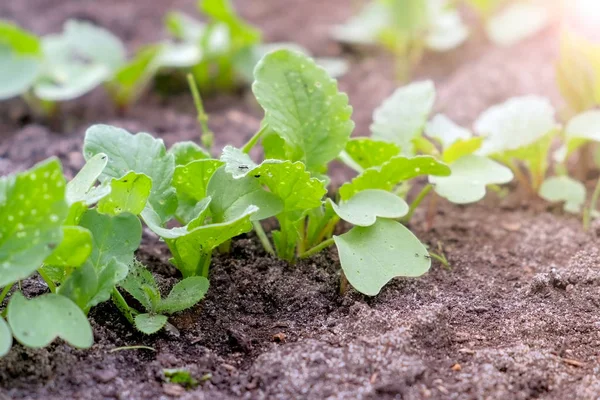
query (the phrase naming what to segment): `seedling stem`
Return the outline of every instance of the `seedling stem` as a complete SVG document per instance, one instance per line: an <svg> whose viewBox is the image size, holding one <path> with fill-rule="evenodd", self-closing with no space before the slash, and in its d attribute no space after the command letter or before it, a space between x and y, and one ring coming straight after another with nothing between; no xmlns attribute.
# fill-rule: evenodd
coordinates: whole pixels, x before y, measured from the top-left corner
<svg viewBox="0 0 600 400"><path fill-rule="evenodd" d="M595 188L589 205L584 211L583 217L583 221L584 231L588 231L591 225L591 221L592 215L597 205L598 201L600 197L600 179Z"/></svg>
<svg viewBox="0 0 600 400"><path fill-rule="evenodd" d="M275 252L260 222L256 221L252 223L254 224L253 225L258 237L262 244L266 252L270 254L271 255L275 255Z"/></svg>
<svg viewBox="0 0 600 400"><path fill-rule="evenodd" d="M299 255L299 258L302 259L308 258L315 254L316 254L325 249L329 247L335 243L333 238L329 238L318 245L306 251Z"/></svg>
<svg viewBox="0 0 600 400"><path fill-rule="evenodd" d="M51 292L52 293L56 293L56 286L54 282L48 276L43 270L44 269L39 269L38 272L39 274L46 283Z"/></svg>
<svg viewBox="0 0 600 400"><path fill-rule="evenodd" d="M208 124L208 116L205 111L200 93L195 80L192 74L188 74L187 77L188 83L190 87L196 110L198 115L197 118L202 130L201 137L201 142L204 147L210 152L214 142L214 136L213 132L209 129Z"/></svg>

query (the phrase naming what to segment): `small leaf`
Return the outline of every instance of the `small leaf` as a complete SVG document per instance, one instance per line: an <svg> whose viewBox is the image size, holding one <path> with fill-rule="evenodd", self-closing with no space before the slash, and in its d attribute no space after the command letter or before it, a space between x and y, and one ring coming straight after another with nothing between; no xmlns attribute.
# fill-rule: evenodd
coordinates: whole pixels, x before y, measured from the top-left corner
<svg viewBox="0 0 600 400"><path fill-rule="evenodd" d="M580 213L586 199L586 188L582 183L567 176L555 176L546 179L540 187L539 194L542 198L550 202L564 202L564 210L570 213Z"/></svg>
<svg viewBox="0 0 600 400"><path fill-rule="evenodd" d="M8 325L2 317L0 317L0 357L6 356L10 350L12 346L12 334Z"/></svg>
<svg viewBox="0 0 600 400"><path fill-rule="evenodd" d="M389 15L387 7L384 3L376 2L368 2L357 15L352 17L342 25L335 26L332 32L333 38L340 42L354 44L371 45L377 42L379 33L382 27L385 27L389 22Z"/></svg>
<svg viewBox="0 0 600 400"><path fill-rule="evenodd" d="M377 295L385 284L395 277L417 277L428 271L431 265L429 254L424 246L406 227L395 221L380 218L375 224L368 227L355 227L347 233L334 237L339 253L341 265L348 282L358 291L366 295L373 296Z"/></svg>
<svg viewBox="0 0 600 400"><path fill-rule="evenodd" d="M83 216L80 223L81 226L91 231L93 239L93 250L89 260L95 267L100 268L106 265L114 258L119 262L127 265L131 263L133 259L133 253L140 246L142 230L140 221L136 216L127 213L114 216L102 214L95 210L88 210Z"/></svg>
<svg viewBox="0 0 600 400"><path fill-rule="evenodd" d="M150 230L151 230L163 239L174 239L186 235L188 231L196 227L203 225L206 218L210 210L209 206L211 202L211 197L207 197L199 202L194 210L195 212L186 226L180 227L176 227L169 229L163 227L159 216L153 211L151 207L146 207L141 214L142 218Z"/></svg>
<svg viewBox="0 0 600 400"><path fill-rule="evenodd" d="M537 96L526 96L513 98L501 104L493 106L481 114L474 125L475 131L486 138L479 153L483 155L499 154L505 151L518 149L533 144L558 127L554 116L555 112L550 102L545 98Z"/></svg>
<svg viewBox="0 0 600 400"><path fill-rule="evenodd" d="M200 146L193 142L189 141L182 141L176 143L170 148L168 152L173 154L176 166L186 165L194 161L206 159L210 159L211 157L209 153L204 149Z"/></svg>
<svg viewBox="0 0 600 400"><path fill-rule="evenodd" d="M127 212L136 215L140 214L145 207L152 189L152 180L146 175L136 173L132 171L119 179L113 179L110 184L111 186L111 193L99 201L98 206L98 211L103 214L116 215Z"/></svg>
<svg viewBox="0 0 600 400"><path fill-rule="evenodd" d="M151 272L142 264L136 261L130 266L128 275L119 285L141 304L147 312L161 312L156 309L161 300L159 289Z"/></svg>
<svg viewBox="0 0 600 400"><path fill-rule="evenodd" d="M110 77L110 71L106 66L100 65L91 65L69 64L62 67L60 80L48 79L42 80L35 84L34 90L35 95L39 98L50 102L71 100L80 97L94 89Z"/></svg>
<svg viewBox="0 0 600 400"><path fill-rule="evenodd" d="M64 198L65 194L65 183L60 164L57 159L51 159L36 166L29 171L0 179L0 287L6 286L18 280L26 278L39 268L44 260L62 240L62 232L61 225L67 215L68 209Z"/></svg>
<svg viewBox="0 0 600 400"><path fill-rule="evenodd" d="M93 189L94 185L104 170L108 162L108 156L103 153L99 153L88 159L86 163L73 179L66 185L66 198L69 205L82 201L87 205L91 205L98 201L97 191ZM110 187L107 186L106 189L100 192L105 195L110 192Z"/></svg>
<svg viewBox="0 0 600 400"><path fill-rule="evenodd" d="M199 0L199 6L200 10L214 21L222 23L227 26L232 42L232 48L235 50L248 46L259 43L261 39L261 32L257 29L244 21L237 15L229 0Z"/></svg>
<svg viewBox="0 0 600 400"><path fill-rule="evenodd" d="M32 55L37 56L41 55L41 46L40 39L32 33L21 28L15 24L5 21L0 20L0 44L11 49L16 53L22 55Z"/></svg>
<svg viewBox="0 0 600 400"><path fill-rule="evenodd" d="M463 204L475 202L481 200L485 195L487 185L509 183L513 178L513 174L510 169L488 158L475 155L467 155L454 162L450 167L452 172L450 176L446 177L429 176L429 181L434 185L436 193L454 203Z"/></svg>
<svg viewBox="0 0 600 400"><path fill-rule="evenodd" d="M199 202L206 198L207 194L207 188L213 175L223 163L221 161L212 159L197 160L185 165L179 166L175 169L172 186L176 189L178 200L177 218L183 223L187 223L196 217L197 213L196 209Z"/></svg>
<svg viewBox="0 0 600 400"><path fill-rule="evenodd" d="M255 70L256 81L253 85L253 91L257 100L265 111L265 123L286 141L301 157L292 161L303 160L309 171L320 171L343 150L354 127L351 117L352 109L348 104L348 96L339 92L335 81L311 59L300 53L284 50L278 50L267 55L260 61Z"/></svg>
<svg viewBox="0 0 600 400"><path fill-rule="evenodd" d="M345 150L348 155L355 162L363 169L379 166L388 161L393 157L399 155L400 151L399 147L393 143L371 139L371 138L362 137L358 138L353 138L347 142Z"/></svg>
<svg viewBox="0 0 600 400"><path fill-rule="evenodd" d="M258 212L252 216L252 219L257 221L271 217L279 213L283 210L283 202L278 196L263 189L258 179L251 175L238 179L226 172L225 168L219 168L208 184L207 193L211 196L212 200L210 207L213 218L215 222L221 222L234 219L245 212L249 206L253 205L259 208Z"/></svg>
<svg viewBox="0 0 600 400"><path fill-rule="evenodd" d="M12 295L8 308L7 318L15 338L23 345L34 348L40 348L48 345L57 338L61 338L74 347L83 348L90 348L93 343L93 335L91 327L84 313L68 298L55 294L46 294L28 301L19 291Z"/></svg>
<svg viewBox="0 0 600 400"><path fill-rule="evenodd" d="M191 230L186 235L173 239L165 239L174 257L173 261L176 266L182 273L184 277L195 276L199 276L206 272L204 262L209 261L212 250L228 240L243 233L248 232L252 229L251 217L259 210L254 206L250 206L246 211L236 219L226 222L201 226Z"/></svg>
<svg viewBox="0 0 600 400"><path fill-rule="evenodd" d="M107 83L107 89L116 104L122 107L129 105L136 101L150 82L160 65L160 56L162 47L158 45L151 45L142 48L137 53L129 62L118 69L115 74L112 80Z"/></svg>
<svg viewBox="0 0 600 400"><path fill-rule="evenodd" d="M373 167L366 170L350 182L345 183L341 186L339 191L341 199L345 201L349 199L357 193L364 190L371 189L381 189L386 191L390 191L396 186L403 181L409 180L420 175L427 175L446 176L450 175L450 168L445 164L430 156L417 156L410 158L401 156L397 156L379 167Z"/></svg>
<svg viewBox="0 0 600 400"><path fill-rule="evenodd" d="M258 165L250 158L248 154L230 145L224 147L220 160L225 164L225 171L230 174L236 179L244 177Z"/></svg>
<svg viewBox="0 0 600 400"><path fill-rule="evenodd" d="M428 137L440 140L443 149L446 149L459 140L464 140L472 138L472 134L469 130L458 125L448 117L442 114L437 114L425 125L425 133Z"/></svg>
<svg viewBox="0 0 600 400"><path fill-rule="evenodd" d="M134 320L136 328L141 332L149 335L153 334L157 332L163 328L167 322L168 318L164 315L152 314L137 314Z"/></svg>
<svg viewBox="0 0 600 400"><path fill-rule="evenodd" d="M376 109L373 116L373 122L371 129L373 138L395 143L402 149L403 154L408 155L413 154L411 141L421 134L434 104L436 95L435 88L432 81L422 81L399 88Z"/></svg>
<svg viewBox="0 0 600 400"><path fill-rule="evenodd" d="M469 35L469 29L463 22L459 11L454 8L450 8L445 1L429 2L429 21L428 32L425 40L428 48L439 52L446 51L456 48L466 41Z"/></svg>
<svg viewBox="0 0 600 400"><path fill-rule="evenodd" d="M166 27L170 34L174 36L176 39L188 42L196 42L200 40L206 29L206 25L191 17L179 11L171 11L166 15L165 22Z"/></svg>
<svg viewBox="0 0 600 400"><path fill-rule="evenodd" d="M565 133L568 140L575 139L583 139L600 142L600 110L590 110L577 115L569 121L565 129Z"/></svg>
<svg viewBox="0 0 600 400"><path fill-rule="evenodd" d="M100 178L101 182L110 178L119 179L131 171L148 176L152 181L152 189L148 201L160 216L163 222L167 220L175 213L177 206L177 199L175 191L171 186L173 175L175 169L174 156L166 152L163 140L155 139L147 133L140 133L133 135L122 129L106 125L94 125L87 130L84 145L84 155L88 160L100 152L108 155L108 163Z"/></svg>
<svg viewBox="0 0 600 400"><path fill-rule="evenodd" d="M79 267L85 262L92 252L92 236L90 231L84 228L77 226L63 226L63 239L58 246L44 262L46 265L64 267Z"/></svg>
<svg viewBox="0 0 600 400"><path fill-rule="evenodd" d="M405 201L396 195L383 190L365 190L358 193L345 202L341 202L339 206L330 200L333 208L338 216L344 220L354 225L361 226L370 226L376 223L378 217L385 218L398 218L402 217L408 213L409 208Z"/></svg>
<svg viewBox="0 0 600 400"><path fill-rule="evenodd" d="M541 31L549 23L549 14L547 8L543 5L539 5L528 3L519 2L509 5L501 11L491 17L486 26L487 33L490 38L495 44L503 46L510 46Z"/></svg>
<svg viewBox="0 0 600 400"><path fill-rule="evenodd" d="M474 137L467 139L460 139L447 148L443 153L442 160L446 163L450 164L458 160L463 157L470 155L476 152L482 145L484 139L481 137Z"/></svg>
<svg viewBox="0 0 600 400"><path fill-rule="evenodd" d="M63 35L68 42L72 50L77 54L89 60L93 63L103 65L113 71L123 65L126 61L126 50L124 44L119 38L109 31L86 21L74 20L69 20L65 23Z"/></svg>
<svg viewBox="0 0 600 400"><path fill-rule="evenodd" d="M195 276L197 277L188 277L177 283L170 292L166 299L162 300L158 308L157 312L170 314L190 308L203 299L209 288L209 282L207 278Z"/></svg>
<svg viewBox="0 0 600 400"><path fill-rule="evenodd" d="M2 74L0 74L0 100L4 100L24 94L31 88L37 79L41 70L41 64L39 60L34 57L25 55L20 55L16 53L11 49L0 44L0 65L2 65Z"/></svg>

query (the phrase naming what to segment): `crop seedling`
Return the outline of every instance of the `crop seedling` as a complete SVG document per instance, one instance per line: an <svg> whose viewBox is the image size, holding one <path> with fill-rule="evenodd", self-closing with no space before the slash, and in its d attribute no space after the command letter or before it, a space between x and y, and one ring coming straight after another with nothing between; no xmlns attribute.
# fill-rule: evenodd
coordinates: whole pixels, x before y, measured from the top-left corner
<svg viewBox="0 0 600 400"><path fill-rule="evenodd" d="M425 50L440 52L449 51L458 47L468 39L469 29L463 22L457 6L459 2L446 0L370 0L360 12L345 23L334 28L332 35L338 41L357 46L367 46L380 45L395 55L397 59L397 75L400 80L407 80L413 67L419 62ZM539 4L534 1L523 1L513 2L502 0L465 0L464 2L478 13L484 22L488 37L496 44L506 46L511 45L541 30L549 22L549 15L546 4Z"/></svg>
<svg viewBox="0 0 600 400"><path fill-rule="evenodd" d="M308 54L307 50L296 44L290 43L262 43L262 33L255 27L243 20L235 11L229 0L198 0L198 9L208 19L209 23L203 23L181 12L173 11L166 16L165 22L167 29L173 36L173 40L165 43L165 49L161 55L161 65L175 69L188 68L193 74L200 87L204 89L230 89L241 83L247 84L252 82L254 65L267 53L278 48L290 48ZM347 66L343 60L330 58L322 58L317 61L333 74L338 75L345 73Z"/></svg>

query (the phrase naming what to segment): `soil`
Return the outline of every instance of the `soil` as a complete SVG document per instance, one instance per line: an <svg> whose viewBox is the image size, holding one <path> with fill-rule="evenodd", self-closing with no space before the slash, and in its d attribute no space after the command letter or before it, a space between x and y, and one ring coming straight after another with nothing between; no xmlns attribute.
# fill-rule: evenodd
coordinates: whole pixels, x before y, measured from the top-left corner
<svg viewBox="0 0 600 400"><path fill-rule="evenodd" d="M335 251L328 251L293 266L267 256L252 233L235 241L230 254L216 257L211 269L211 288L203 303L170 319L173 328L151 337L138 334L109 302L91 311L95 340L92 350L76 350L58 341L46 349L32 350L16 345L0 363L0 399L144 399L167 398L200 399L529 399L600 398L600 240L600 223L586 234L578 219L514 190L507 198L489 195L484 202L463 208L441 202L433 228L425 230L423 210L416 215L412 228L423 241L434 247L441 246L452 268L444 268L435 261L430 272L420 279L395 279L374 299L351 292L339 295L339 263ZM178 94L162 95L149 93L123 116L117 115L101 89L65 106L60 121L40 121L18 100L0 104L0 172L4 174L26 168L47 157L59 156L69 176L84 163L80 152L84 129L97 121L120 126L133 131L148 131L164 139L168 146L178 140L197 140L198 130L190 97L185 90ZM557 52L557 30L552 28L511 48L493 48L480 35L453 53L426 56L415 72L416 79L433 78L438 88L437 110L468 126L484 108L514 95L539 94L550 97L557 107L561 106L554 82L552 62ZM353 104L357 135L367 134L373 109L395 88L392 59L379 53L361 57L324 38L332 25L344 21L353 11L346 0L261 0L236 3L244 16L262 28L268 41L297 41L319 56L344 56L351 61L351 71L339 82ZM78 1L26 0L0 3L0 15L39 33L57 32L66 18L85 18L107 27L124 39L131 51L146 42L164 37L161 20L167 9L181 9L193 14L195 1L138 2L131 0ZM242 144L259 126L260 110L243 93L210 95L206 101L218 147L227 143ZM169 265L167 248L147 231L137 256L153 271L164 289L176 282L176 270ZM163 382L162 373L164 368L186 368L202 383L194 390ZM43 293L47 288L34 278L22 283L27 295ZM121 349L141 345L154 349Z"/></svg>

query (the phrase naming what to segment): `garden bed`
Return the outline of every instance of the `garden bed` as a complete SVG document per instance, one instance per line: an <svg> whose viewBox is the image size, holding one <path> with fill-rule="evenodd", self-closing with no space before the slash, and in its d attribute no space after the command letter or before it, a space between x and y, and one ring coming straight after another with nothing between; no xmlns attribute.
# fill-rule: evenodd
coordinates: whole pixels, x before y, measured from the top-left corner
<svg viewBox="0 0 600 400"><path fill-rule="evenodd" d="M528 199L518 189L503 199L490 193L485 201L473 206L454 206L442 202L431 230L424 229L424 215L417 214L410 227L426 244L441 245L451 267L445 268L435 261L429 273L418 279L396 279L373 299L351 291L339 296L339 262L333 250L290 266L267 255L253 233L235 240L230 254L216 257L211 268L209 295L198 305L169 319L174 328L149 337L136 332L111 302L103 304L90 312L96 344L89 350L76 350L59 341L43 350L29 350L17 344L0 362L0 398L89 399L107 398L142 399L164 396L213 399L244 398L391 398L594 399L600 394L600 377L597 366L600 351L600 249L597 224L586 234L579 220L550 205ZM35 120L19 100L0 104L0 172L4 174L27 168L52 155L60 156L69 177L84 164L81 149L85 129L93 123L108 123L134 132L146 131L164 139L167 144L199 138L195 110L186 88L179 93L166 96L151 92L122 117L115 112L100 89L64 107L65 120L48 124ZM428 56L416 71L416 78L433 78L438 89L437 109L468 127L484 109L514 95L541 94L561 105L554 80L553 61L557 53L557 31L551 29L510 49L491 48L479 38L448 54ZM67 17L87 18L114 31L133 49L145 41L159 39L162 15L169 9L193 10L194 2L174 1L147 5L132 1L92 2L32 0L0 4L0 14L38 33L57 31ZM263 29L268 40L298 41L317 55L340 55L343 49L332 41L321 40L331 26L346 19L351 13L346 1L290 1L237 2L243 15ZM340 89L349 95L358 136L367 133L373 109L395 89L392 60L381 55L360 59L350 54L351 71L340 80ZM262 112L242 93L231 95L218 94L205 99L218 146L242 144L258 129ZM178 271L168 263L169 249L147 230L137 257L155 273L162 288L171 286ZM187 368L202 384L192 392L162 381L164 368ZM46 291L45 285L31 278L22 284L26 295ZM149 346L155 350L141 349L110 351L122 346Z"/></svg>

